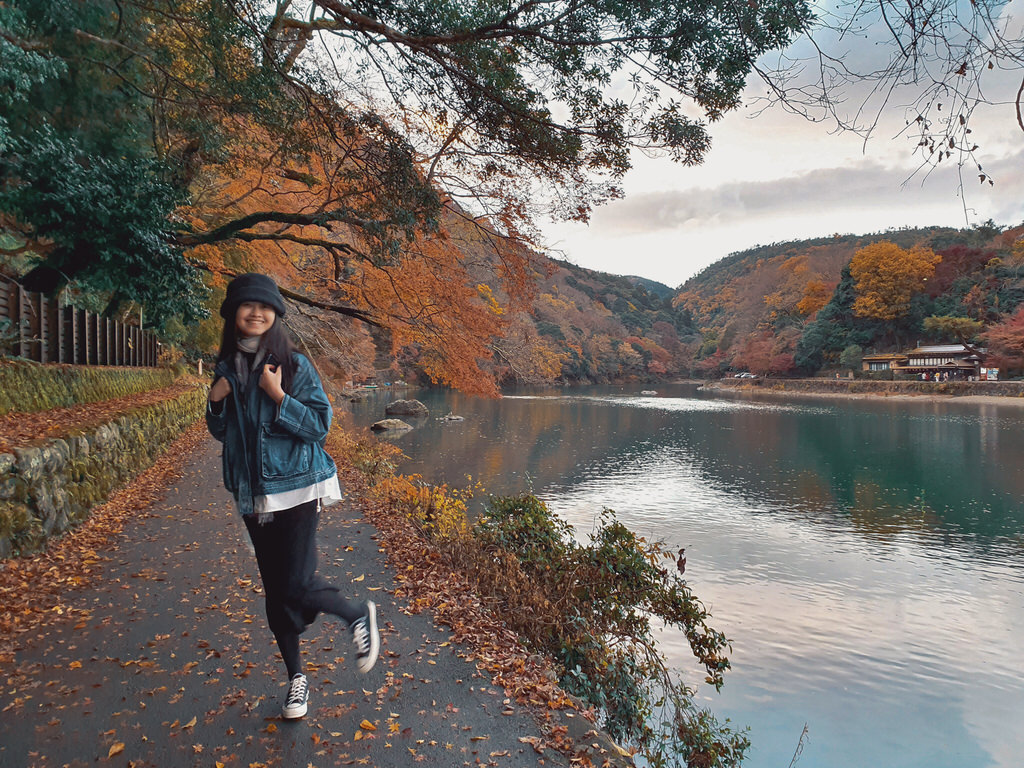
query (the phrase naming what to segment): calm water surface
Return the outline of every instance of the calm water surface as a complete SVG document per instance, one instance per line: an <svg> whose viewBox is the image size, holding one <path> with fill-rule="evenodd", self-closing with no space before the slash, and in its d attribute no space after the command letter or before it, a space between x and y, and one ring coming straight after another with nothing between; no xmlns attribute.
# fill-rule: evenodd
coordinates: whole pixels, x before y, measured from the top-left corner
<svg viewBox="0 0 1024 768"><path fill-rule="evenodd" d="M751 728L748 768L787 768L805 723L809 734L797 765L819 768L951 768L1024 765L1024 467L1024 407L963 402L786 400L702 391L679 384L642 397L638 387L523 392L492 402L444 392L415 391L432 415L396 441L409 457L402 471L422 473L429 481L464 485L468 474L495 493L531 490L585 534L603 508L610 507L635 531L688 549L687 582L711 609L714 625L733 639L733 668L720 695L705 686L700 693L715 714ZM693 683L700 680L681 634L663 631L659 641L672 662ZM382 417L385 403L395 395L381 392L351 407L354 424L367 425ZM465 417L464 422L442 422L434 418L450 411Z"/></svg>

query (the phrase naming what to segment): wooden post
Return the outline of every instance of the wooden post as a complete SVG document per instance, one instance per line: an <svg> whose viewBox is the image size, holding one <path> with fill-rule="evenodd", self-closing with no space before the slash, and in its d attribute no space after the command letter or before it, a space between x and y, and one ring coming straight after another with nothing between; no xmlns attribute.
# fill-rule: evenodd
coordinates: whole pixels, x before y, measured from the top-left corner
<svg viewBox="0 0 1024 768"><path fill-rule="evenodd" d="M109 318L97 316L97 330L96 334L97 342L97 365L102 365L106 364L107 356L108 352L107 339L109 324Z"/></svg>
<svg viewBox="0 0 1024 768"><path fill-rule="evenodd" d="M0 278L0 319L11 321L11 315L9 303L9 295L13 284L8 281ZM8 352L6 344L0 348L0 353L4 353Z"/></svg>
<svg viewBox="0 0 1024 768"><path fill-rule="evenodd" d="M26 337L26 332L30 324L30 304L27 292L22 289L20 285L16 285L16 310L15 319L18 335L18 340L16 346L17 355L25 358L29 358L31 353L30 345Z"/></svg>
<svg viewBox="0 0 1024 768"><path fill-rule="evenodd" d="M48 362L49 352L49 301L43 293L37 293L36 299L33 303L35 318L35 323L38 329L37 334L38 341L36 353L36 358L39 362L44 364Z"/></svg>
<svg viewBox="0 0 1024 768"><path fill-rule="evenodd" d="M77 364L79 357L79 334L78 309L72 306L66 306L64 311L65 317L66 353L64 362L71 364Z"/></svg>
<svg viewBox="0 0 1024 768"><path fill-rule="evenodd" d="M80 334L80 358L77 362L83 365L88 365L90 360L91 342L89 331L90 319L90 313L86 310L79 310Z"/></svg>
<svg viewBox="0 0 1024 768"><path fill-rule="evenodd" d="M59 308L58 317L58 323L60 327L60 349L58 362L63 363L73 362L73 342L72 327L73 308L65 306Z"/></svg>
<svg viewBox="0 0 1024 768"><path fill-rule="evenodd" d="M44 362L62 362L63 344L63 324L59 296L47 302L46 322L45 322L47 345L47 353Z"/></svg>

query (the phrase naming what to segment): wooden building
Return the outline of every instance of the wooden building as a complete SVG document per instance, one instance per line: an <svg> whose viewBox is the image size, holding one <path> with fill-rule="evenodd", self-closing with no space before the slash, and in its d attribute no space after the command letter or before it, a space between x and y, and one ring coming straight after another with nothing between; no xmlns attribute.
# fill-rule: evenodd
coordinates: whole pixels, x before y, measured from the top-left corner
<svg viewBox="0 0 1024 768"><path fill-rule="evenodd" d="M938 375L956 379L979 378L986 350L968 347L962 344L934 345L919 346L903 353L888 353L864 355L862 365L864 371L885 371L890 370L894 373L909 375L918 375L925 374L930 378Z"/></svg>

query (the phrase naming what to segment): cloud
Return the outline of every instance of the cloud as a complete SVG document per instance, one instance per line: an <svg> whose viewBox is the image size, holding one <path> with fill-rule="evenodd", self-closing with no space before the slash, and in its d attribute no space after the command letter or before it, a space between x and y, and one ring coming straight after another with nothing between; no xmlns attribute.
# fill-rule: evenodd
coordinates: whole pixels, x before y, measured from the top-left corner
<svg viewBox="0 0 1024 768"><path fill-rule="evenodd" d="M594 221L594 228L606 234L625 236L668 230L686 230L709 227L719 227L760 218L854 210L861 216L866 212L929 208L948 211L953 215L964 206L959 197L959 182L955 167L939 168L927 178L910 177L912 169L887 167L873 161L864 161L852 166L821 168L786 177L763 181L731 181L718 186L634 194L603 209ZM964 170L964 188L968 207L982 218L992 217L1010 223L1024 215L1021 202L1024 190L1024 178L1017 173L998 180L997 188L980 187L972 168ZM999 166L1020 168L1024 160L1024 150L1013 157L1002 159Z"/></svg>

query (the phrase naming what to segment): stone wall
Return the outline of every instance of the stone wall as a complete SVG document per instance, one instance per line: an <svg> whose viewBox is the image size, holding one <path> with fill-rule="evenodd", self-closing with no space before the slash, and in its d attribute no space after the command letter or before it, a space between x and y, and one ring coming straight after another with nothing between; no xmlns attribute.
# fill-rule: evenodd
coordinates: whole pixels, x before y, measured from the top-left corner
<svg viewBox="0 0 1024 768"><path fill-rule="evenodd" d="M86 518L92 508L106 500L110 493L149 467L184 430L203 415L207 389L198 387L178 397L134 411L86 432L61 439L51 439L39 445L14 449L13 454L0 454L0 558L34 552L44 547L48 538L70 529Z"/></svg>

